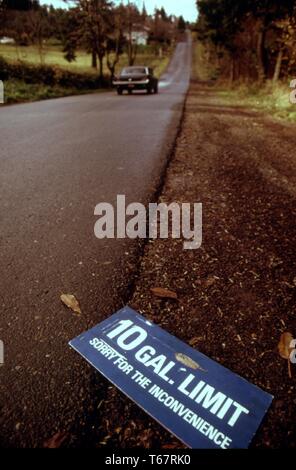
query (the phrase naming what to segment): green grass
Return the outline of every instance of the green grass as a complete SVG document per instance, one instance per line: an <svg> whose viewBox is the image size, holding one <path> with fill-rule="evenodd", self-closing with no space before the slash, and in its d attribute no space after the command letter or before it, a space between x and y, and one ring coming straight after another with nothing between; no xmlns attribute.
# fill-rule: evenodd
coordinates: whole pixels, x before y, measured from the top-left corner
<svg viewBox="0 0 296 470"><path fill-rule="evenodd" d="M66 88L58 86L53 87L41 84L28 84L21 80L14 80L10 79L12 80L5 81L5 104L11 104L25 102L29 102L61 97L89 93L94 93L94 90L84 90L82 91L75 88Z"/></svg>
<svg viewBox="0 0 296 470"><path fill-rule="evenodd" d="M292 90L289 87L290 80L287 83L279 82L275 84L270 81L266 82L263 86L259 86L258 83L233 83L231 86L228 82L217 79L212 85L216 91L217 97L224 105L235 106L243 106L266 113L276 118L292 122L296 122L296 104L290 104L290 94ZM193 59L192 78L198 80L208 80L217 78L214 65L208 63L204 46L199 41L195 41L193 51Z"/></svg>
<svg viewBox="0 0 296 470"><path fill-rule="evenodd" d="M278 119L283 119L292 122L296 122L296 104L291 104L289 99L291 90L289 87L289 83L285 84L281 82L274 84L272 82L268 82L263 86L259 87L256 83L250 84L238 84L223 90L219 92L220 96L232 105L239 104L240 106L244 106L267 113L272 116Z"/></svg>
<svg viewBox="0 0 296 470"><path fill-rule="evenodd" d="M91 67L91 55L83 51L78 51L76 61L70 63L64 58L61 46L50 45L44 47L44 53L42 57L44 65L55 66L75 72L97 74L98 72ZM24 61L33 64L41 64L41 59L37 47L33 46L24 47L26 46L5 45L0 44L0 55L5 59L13 62L18 61ZM143 64L149 66L154 67L156 76L160 76L163 72L168 64L170 58L170 54L161 58L152 53L151 49L147 46L146 51L142 48L137 57L136 64ZM128 64L128 60L126 54L123 53L117 66L117 71ZM105 61L104 64L104 72L107 76L109 72Z"/></svg>
<svg viewBox="0 0 296 470"><path fill-rule="evenodd" d="M195 36L193 35L194 42L193 43L193 50L192 73L192 79L202 81L206 81L216 79L216 69L208 62L207 58L207 54L206 50L204 46L200 41L196 40Z"/></svg>
<svg viewBox="0 0 296 470"><path fill-rule="evenodd" d="M62 50L57 46L49 46L44 48L43 63L47 65L57 66L77 72L90 72L94 69L90 68L91 60L90 56L82 51L78 52L77 61L70 64L64 59ZM22 46L6 45L0 44L0 54L4 59L15 62L19 60L35 64L41 64L40 56L38 52L38 48L34 46L30 46L26 47Z"/></svg>
<svg viewBox="0 0 296 470"><path fill-rule="evenodd" d="M81 91L77 88L65 88L58 86L52 87L41 84L28 84L21 80L10 79L5 81L5 102L8 104L46 99L92 92L94 91L86 90ZM57 67L81 74L87 73L98 74L98 72L90 66L91 62L91 56L83 51L79 51L75 62L69 63L64 59L61 47L56 45L52 45L44 48L43 63L47 65ZM40 64L41 62L37 47L32 46L24 47L17 47L13 45L4 45L0 44L0 56L7 60L12 62L23 61L32 64ZM170 53L160 58L153 54L150 48L147 48L145 52L141 52L137 57L136 63L146 65L154 68L156 77L160 77L168 65L170 60ZM123 53L117 66L117 71L128 64L127 56ZM104 73L108 76L109 70L104 62Z"/></svg>

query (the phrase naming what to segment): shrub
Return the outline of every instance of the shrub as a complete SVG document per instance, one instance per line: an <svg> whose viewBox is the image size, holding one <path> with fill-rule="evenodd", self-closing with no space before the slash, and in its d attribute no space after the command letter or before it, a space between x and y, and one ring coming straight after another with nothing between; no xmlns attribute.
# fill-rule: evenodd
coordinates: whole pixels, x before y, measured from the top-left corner
<svg viewBox="0 0 296 470"><path fill-rule="evenodd" d="M42 84L50 86L58 85L65 88L90 89L95 89L107 86L108 82L105 78L101 84L99 77L91 74L85 74L75 73L67 70L63 70L57 67L53 67L46 65L33 65L19 61L15 63L10 63L0 56L0 80L4 81L10 79L22 80L29 84Z"/></svg>

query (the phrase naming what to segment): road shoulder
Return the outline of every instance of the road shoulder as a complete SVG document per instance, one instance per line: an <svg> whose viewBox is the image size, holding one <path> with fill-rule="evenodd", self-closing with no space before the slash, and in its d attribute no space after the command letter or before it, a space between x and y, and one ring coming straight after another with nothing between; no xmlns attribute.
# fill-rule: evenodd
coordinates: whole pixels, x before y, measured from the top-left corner
<svg viewBox="0 0 296 470"><path fill-rule="evenodd" d="M203 202L203 245L198 251L183 251L183 240L156 240L146 245L139 275L130 305L169 332L256 385L275 396L274 402L253 442L252 447L276 448L295 445L295 388L287 373L287 364L278 355L277 346L281 333L287 331L296 332L294 305L296 283L294 242L296 229L291 223L291 217L295 212L295 181L296 171L293 153L296 139L291 126L280 124L260 114L238 106L229 106L218 100L214 89L198 82L192 83L186 104L183 126L177 142L175 153L167 171L166 181L158 202ZM102 407L101 424L107 431L103 445L125 448L140 446L147 448L180 448L181 444L111 386ZM168 288L178 293L179 302L154 298L150 290L154 287Z"/></svg>

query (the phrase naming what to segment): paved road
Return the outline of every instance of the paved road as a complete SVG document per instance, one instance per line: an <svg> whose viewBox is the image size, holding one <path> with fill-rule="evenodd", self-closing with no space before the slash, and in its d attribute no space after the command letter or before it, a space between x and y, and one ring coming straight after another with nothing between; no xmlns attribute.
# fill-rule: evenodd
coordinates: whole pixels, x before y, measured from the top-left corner
<svg viewBox="0 0 296 470"><path fill-rule="evenodd" d="M0 395L1 399L0 442L1 446L39 446L58 431L70 431L69 446L93 445L99 437L97 408L107 389L106 382L83 362L67 345L70 339L105 318L123 305L132 282L139 247L136 241L98 241L94 235L94 208L98 202L115 202L117 194L125 194L129 202L147 202L156 190L177 130L190 74L191 50L189 43L180 43L177 48L174 58L160 85L159 96L135 95L118 97L115 93L81 96L0 108L0 130L1 138L0 161L1 232L0 236L1 292L0 338L5 343L5 365L0 367ZM61 293L73 293L79 299L83 313L78 317L61 304L59 298ZM95 422L94 433L89 432Z"/></svg>

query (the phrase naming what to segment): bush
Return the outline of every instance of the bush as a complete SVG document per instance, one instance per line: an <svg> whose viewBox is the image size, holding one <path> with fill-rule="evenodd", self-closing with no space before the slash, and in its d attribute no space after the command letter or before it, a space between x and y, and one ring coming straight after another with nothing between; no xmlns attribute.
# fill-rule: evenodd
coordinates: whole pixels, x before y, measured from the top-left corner
<svg viewBox="0 0 296 470"><path fill-rule="evenodd" d="M22 80L26 83L31 84L42 84L50 86L54 86L58 85L65 88L90 89L88 90L95 89L108 85L108 81L104 79L102 84L99 77L89 74L84 74L76 73L61 69L57 67L53 67L45 65L33 65L19 61L15 63L11 63L0 57L0 80L4 81L10 79Z"/></svg>

